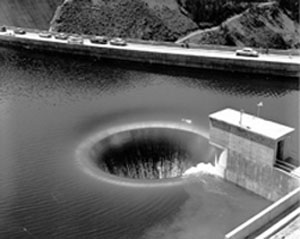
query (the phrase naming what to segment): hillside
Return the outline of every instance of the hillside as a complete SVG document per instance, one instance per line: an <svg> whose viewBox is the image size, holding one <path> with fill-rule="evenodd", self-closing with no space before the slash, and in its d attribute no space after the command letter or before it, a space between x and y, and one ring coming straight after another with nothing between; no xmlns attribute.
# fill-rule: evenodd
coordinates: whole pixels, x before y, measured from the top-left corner
<svg viewBox="0 0 300 239"><path fill-rule="evenodd" d="M269 0L142 0L0 0L0 25L6 25L42 29L50 29L56 31L114 36L148 40L188 42L198 44L210 44L236 46L245 46L282 49L295 48L300 48L299 9L299 1L289 0L272 0L277 2L275 3Z"/></svg>
<svg viewBox="0 0 300 239"><path fill-rule="evenodd" d="M178 4L184 9L185 9L188 14L188 16L192 19L198 24L200 28L210 27L218 25L230 17L243 12L244 11L255 4L268 1L269 0L177 0Z"/></svg>
<svg viewBox="0 0 300 239"><path fill-rule="evenodd" d="M94 34L110 36L117 36L129 38L135 38L147 40L174 41L192 31L197 29L197 25L188 17L182 14L175 0L165 0L161 1L155 0L80 0L66 0L58 9L54 18L51 24L51 31L61 31L75 33Z"/></svg>
<svg viewBox="0 0 300 239"><path fill-rule="evenodd" d="M0 0L0 25L6 25L23 27L41 29L49 29L49 24L53 16L58 5L61 4L62 0Z"/></svg>
<svg viewBox="0 0 300 239"><path fill-rule="evenodd" d="M294 21L275 3L265 3L257 5L251 7L242 13L233 17L228 19L219 26L208 29L196 31L179 40L178 42L182 42L200 44L212 44L219 45L238 46L240 47L245 46L261 48L287 49L294 48L300 48L300 31L299 24Z"/></svg>

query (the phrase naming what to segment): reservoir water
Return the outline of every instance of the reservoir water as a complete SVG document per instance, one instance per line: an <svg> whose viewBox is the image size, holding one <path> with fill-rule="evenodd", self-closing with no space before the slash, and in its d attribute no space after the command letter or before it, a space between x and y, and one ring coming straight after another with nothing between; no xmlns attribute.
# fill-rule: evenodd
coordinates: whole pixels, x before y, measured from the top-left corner
<svg viewBox="0 0 300 239"><path fill-rule="evenodd" d="M194 239L198 238L213 239L223 238L226 233L271 203L220 179L213 172L204 170L195 177L183 179L179 178L140 182L122 183L122 179L112 182L90 175L78 162L76 151L81 144L96 132L103 132L117 126L134 123L158 121L175 123L181 125L190 124L197 128L203 137L208 138L208 114L229 107L255 114L257 102L264 101L260 116L297 128L296 132L290 139L289 150L294 157L298 157L299 133L299 81L295 79L243 74L206 71L108 61L80 57L23 52L0 48L0 238L69 238L138 239L163 238ZM194 141L199 154L199 161L205 161L206 155L201 153L207 145Z"/></svg>

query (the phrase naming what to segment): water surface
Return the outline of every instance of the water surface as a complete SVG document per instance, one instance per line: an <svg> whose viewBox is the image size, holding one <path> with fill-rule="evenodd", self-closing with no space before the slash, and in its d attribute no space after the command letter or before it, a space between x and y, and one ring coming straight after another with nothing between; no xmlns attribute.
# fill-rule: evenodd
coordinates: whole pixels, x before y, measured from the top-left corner
<svg viewBox="0 0 300 239"><path fill-rule="evenodd" d="M198 128L202 136L208 137L208 114L227 107L242 109L255 115L257 102L264 101L261 116L294 127L298 130L290 140L289 152L293 155L298 156L299 84L298 79L279 78L267 76L228 73L126 63L110 61L106 62L90 58L35 54L0 48L0 55L0 238L108 238L112 239L129 238L178 238L182 239L203 238L223 238L224 234L268 205L267 201L206 173L198 176L198 180L192 179L172 179L167 183L147 184L140 186L133 184L112 183L90 175L77 163L75 151L80 144L96 132L100 132L122 124L147 121L165 121L186 124L182 119L190 119L194 127Z"/></svg>

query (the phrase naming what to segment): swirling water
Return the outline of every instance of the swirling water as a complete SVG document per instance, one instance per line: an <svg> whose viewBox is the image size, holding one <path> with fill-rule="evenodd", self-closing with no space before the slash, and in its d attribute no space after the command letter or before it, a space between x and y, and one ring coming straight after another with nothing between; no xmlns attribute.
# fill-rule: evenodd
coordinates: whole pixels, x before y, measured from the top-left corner
<svg viewBox="0 0 300 239"><path fill-rule="evenodd" d="M264 101L261 116L295 127L297 131L290 140L290 150L294 155L298 155L299 89L299 80L265 76L206 71L138 64L111 61L107 62L89 58L49 55L16 51L0 48L0 234L0 238L108 238L112 239L171 238L189 239L198 238L221 238L233 228L271 203L263 199L223 181L209 172L194 178L176 179L155 183L144 182L112 183L90 175L78 164L75 152L78 146L91 135L118 125L135 122L158 121L185 123L182 119L187 119L202 132L202 136L208 137L208 114L226 107L242 109L255 114L257 102ZM196 142L194 148L207 147ZM202 155L199 149L199 157L203 159L208 155Z"/></svg>

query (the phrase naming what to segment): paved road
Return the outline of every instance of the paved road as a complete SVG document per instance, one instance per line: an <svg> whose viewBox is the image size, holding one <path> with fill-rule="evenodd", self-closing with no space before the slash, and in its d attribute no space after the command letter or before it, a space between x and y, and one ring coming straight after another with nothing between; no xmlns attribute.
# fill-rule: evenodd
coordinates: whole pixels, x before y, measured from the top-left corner
<svg viewBox="0 0 300 239"><path fill-rule="evenodd" d="M149 44L133 43L129 42L126 46L117 46L109 44L97 44L91 43L89 39L83 39L83 45L104 48L114 48L130 50L148 52L155 52L172 54L185 55L197 56L206 57L211 57L227 59L235 59L251 61L272 62L277 62L289 64L299 64L300 68L300 56L279 55L273 54L260 54L259 57L254 57L236 56L235 51L230 51L209 49L193 48L185 48L178 46L179 47L154 44ZM34 32L28 32L24 35L14 34L12 30L8 30L8 31L4 33L0 33L0 35L7 35L9 34L14 35L9 37L12 37L28 39L43 41L48 42L54 42L67 44L71 44L67 40L63 40L55 39L54 37L50 38L43 38L39 37L38 33Z"/></svg>
<svg viewBox="0 0 300 239"><path fill-rule="evenodd" d="M298 216L298 217L286 226L279 231L274 235L269 239L299 239L300 237L300 216Z"/></svg>

